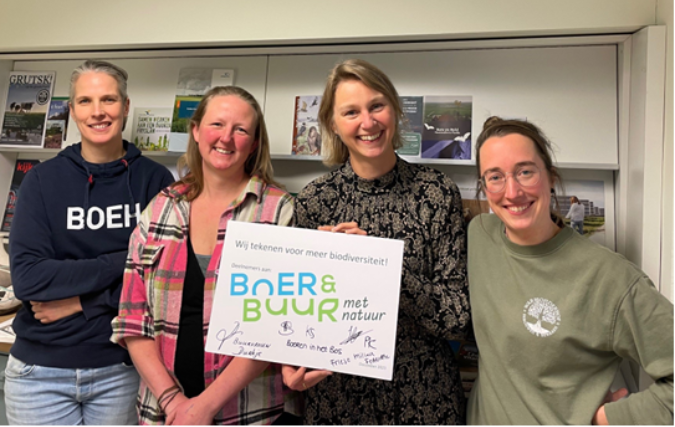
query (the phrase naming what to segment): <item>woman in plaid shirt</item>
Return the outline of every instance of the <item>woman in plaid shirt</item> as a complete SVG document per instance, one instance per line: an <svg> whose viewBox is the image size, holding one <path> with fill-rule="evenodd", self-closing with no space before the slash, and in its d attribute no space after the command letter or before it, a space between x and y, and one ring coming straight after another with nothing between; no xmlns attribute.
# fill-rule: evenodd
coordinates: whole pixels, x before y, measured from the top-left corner
<svg viewBox="0 0 675 427"><path fill-rule="evenodd" d="M179 162L181 180L161 192L148 206L131 238L118 317L113 322L113 341L127 347L142 378L137 403L140 424L292 424L299 422L299 398L282 384L280 365L205 352L204 347L221 253L228 222L232 220L283 225L291 224L293 211L292 197L273 182L268 137L261 108L252 95L237 86L214 87L202 99L191 121L187 152Z"/></svg>

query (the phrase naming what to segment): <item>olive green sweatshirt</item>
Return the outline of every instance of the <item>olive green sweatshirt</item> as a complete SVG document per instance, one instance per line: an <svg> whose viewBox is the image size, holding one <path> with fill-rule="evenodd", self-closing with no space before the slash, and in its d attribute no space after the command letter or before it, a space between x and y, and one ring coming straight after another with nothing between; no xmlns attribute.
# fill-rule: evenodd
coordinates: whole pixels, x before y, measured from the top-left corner
<svg viewBox="0 0 675 427"><path fill-rule="evenodd" d="M642 271L621 256L585 238L566 226L551 240L535 246L519 246L507 239L502 222L494 215L483 215L470 222L468 238L469 287L475 333L479 351L479 373L470 398L467 417L470 424L589 424L612 383L622 357L638 362L655 381L649 388L605 407L609 424L673 424L673 305L657 291Z"/></svg>

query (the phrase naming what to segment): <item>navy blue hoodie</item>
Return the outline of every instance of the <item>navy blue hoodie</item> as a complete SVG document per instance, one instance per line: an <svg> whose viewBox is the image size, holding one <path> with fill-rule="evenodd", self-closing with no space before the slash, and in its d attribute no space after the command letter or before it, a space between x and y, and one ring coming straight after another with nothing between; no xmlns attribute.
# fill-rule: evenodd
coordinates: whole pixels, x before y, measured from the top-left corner
<svg viewBox="0 0 675 427"><path fill-rule="evenodd" d="M130 361L127 351L110 341L112 320L117 313L129 238L137 222L137 217L156 194L175 180L166 167L144 157L134 145L123 141L127 153L122 159L103 164L87 163L81 155L81 143L68 147L52 159L37 165L28 173L22 183L10 234L10 264L12 280L16 296L24 302L12 325L18 337L10 353L25 363L58 368L97 368ZM83 311L48 324L43 324L34 318L29 301L53 301L80 295Z"/></svg>

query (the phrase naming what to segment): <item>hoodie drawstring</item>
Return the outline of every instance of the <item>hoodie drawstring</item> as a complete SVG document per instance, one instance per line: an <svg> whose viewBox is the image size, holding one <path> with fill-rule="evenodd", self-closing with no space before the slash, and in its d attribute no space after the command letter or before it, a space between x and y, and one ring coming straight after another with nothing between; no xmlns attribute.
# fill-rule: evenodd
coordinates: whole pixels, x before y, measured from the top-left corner
<svg viewBox="0 0 675 427"><path fill-rule="evenodd" d="M137 218L140 213L141 212L136 212L136 207L135 198L134 200L131 184L131 175L129 165L126 159L122 158L121 161L124 164L127 175L127 187L131 203L131 207L134 211L134 218Z"/></svg>
<svg viewBox="0 0 675 427"><path fill-rule="evenodd" d="M85 187L84 208L85 212L88 211L89 205L89 194L93 185L93 175L87 166L86 162L83 160L81 163L86 172L88 176L87 183L86 181Z"/></svg>

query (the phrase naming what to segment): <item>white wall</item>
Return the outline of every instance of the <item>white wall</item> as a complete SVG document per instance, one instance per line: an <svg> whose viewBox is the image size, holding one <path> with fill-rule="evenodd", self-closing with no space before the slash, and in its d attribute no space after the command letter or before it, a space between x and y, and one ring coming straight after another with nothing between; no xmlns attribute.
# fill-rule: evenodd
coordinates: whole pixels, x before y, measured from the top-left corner
<svg viewBox="0 0 675 427"><path fill-rule="evenodd" d="M246 0L120 0L102 3L89 0L1 0L0 5L0 52L27 52L65 50L87 50L156 47L227 46L304 43L323 43L355 41L430 40L538 35L603 34L635 31L644 26L655 24L656 0L344 0Z"/></svg>
<svg viewBox="0 0 675 427"><path fill-rule="evenodd" d="M661 234L662 239L661 244L662 251L661 262L661 292L673 302L673 286L674 279L673 266L675 260L673 247L674 243L673 239L674 231L673 224L674 212L673 201L674 195L673 191L674 185L674 149L673 118L674 114L673 105L673 53L674 49L673 38L674 13L673 0L657 0L657 24L667 25L666 53L665 113L663 164L663 202L662 206L663 212Z"/></svg>

